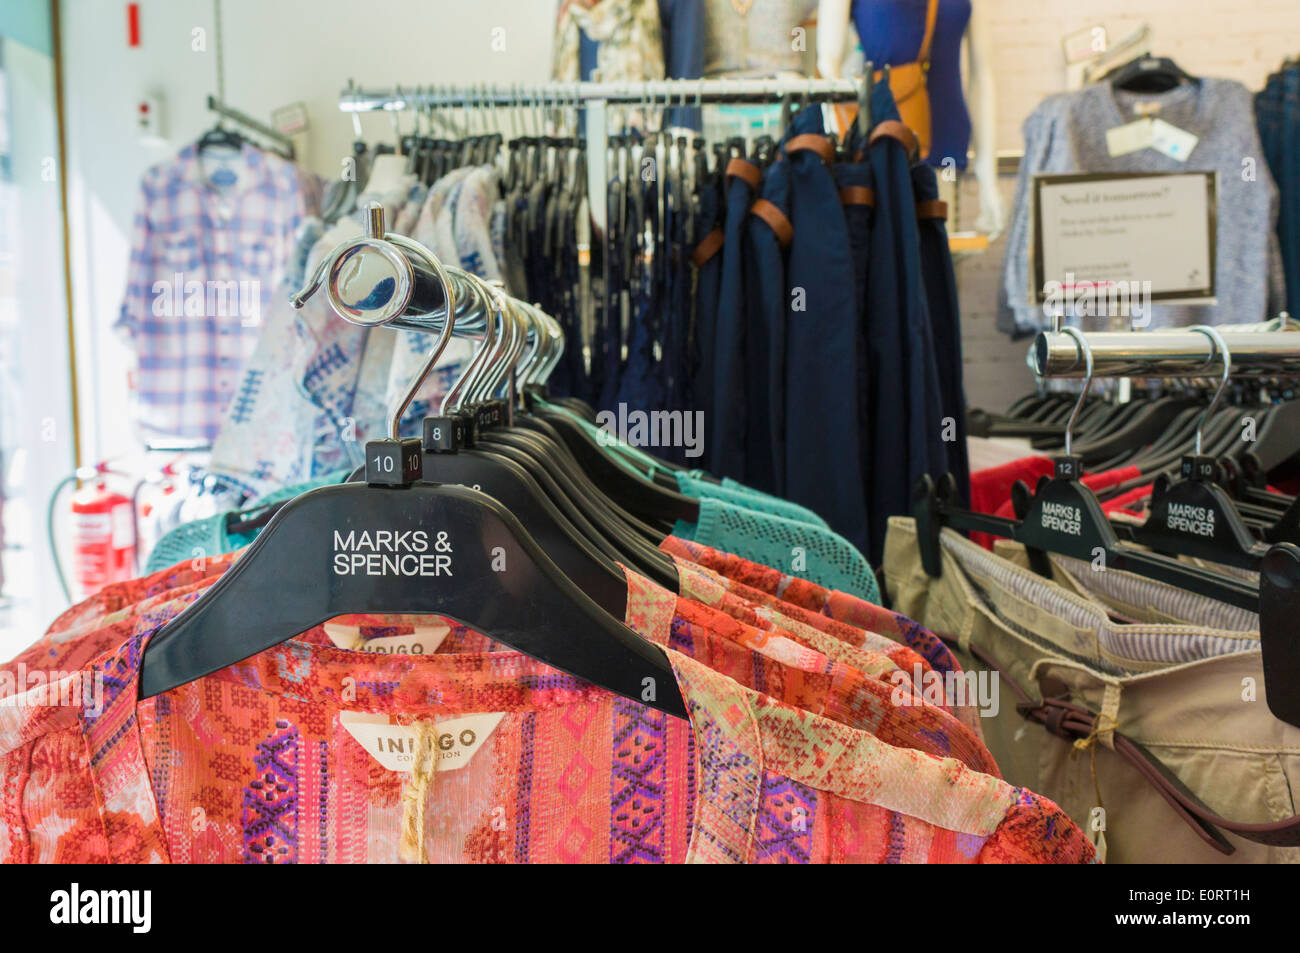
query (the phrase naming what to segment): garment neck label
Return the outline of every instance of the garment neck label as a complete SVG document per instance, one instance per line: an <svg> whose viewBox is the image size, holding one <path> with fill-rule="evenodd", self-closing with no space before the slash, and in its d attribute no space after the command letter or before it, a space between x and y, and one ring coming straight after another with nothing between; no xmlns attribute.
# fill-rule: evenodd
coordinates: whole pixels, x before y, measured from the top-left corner
<svg viewBox="0 0 1300 953"><path fill-rule="evenodd" d="M358 743L384 768L396 772L409 773L413 770L421 733L417 725L394 724L386 715L355 712L340 712L340 723ZM435 770L439 772L453 771L465 767L483 746L503 718L504 712L466 715L438 722L434 726Z"/></svg>
<svg viewBox="0 0 1300 953"><path fill-rule="evenodd" d="M451 627L445 624L412 626L412 631L407 634L369 638L363 637L359 626L328 622L323 625L325 633L338 648L380 654L433 655L450 632Z"/></svg>
<svg viewBox="0 0 1300 953"><path fill-rule="evenodd" d="M1154 142L1153 120L1145 118L1106 130L1107 152L1113 157L1121 156L1150 147Z"/></svg>
<svg viewBox="0 0 1300 953"><path fill-rule="evenodd" d="M1162 153L1180 162L1186 162L1200 140L1196 135L1157 118L1152 121L1153 140L1151 146Z"/></svg>

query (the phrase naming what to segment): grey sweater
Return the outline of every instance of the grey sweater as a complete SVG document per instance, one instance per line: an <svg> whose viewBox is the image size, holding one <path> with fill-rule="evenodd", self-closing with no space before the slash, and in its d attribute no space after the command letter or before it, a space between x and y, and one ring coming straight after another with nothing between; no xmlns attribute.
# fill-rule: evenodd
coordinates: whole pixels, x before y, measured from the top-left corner
<svg viewBox="0 0 1300 953"><path fill-rule="evenodd" d="M1152 305L1150 328L1255 322L1271 317L1284 305L1284 276L1277 237L1278 191L1266 165L1255 124L1251 92L1236 81L1204 77L1199 84L1187 83L1163 94L1133 94L1101 82L1076 93L1051 95L1024 122L1025 156L1020 168L1000 296L999 329L1016 337L1028 335L1047 325L1042 308L1030 294L1030 239L1032 232L1032 176L1037 173L1218 172L1216 288L1217 305ZM1186 163L1149 148L1117 157L1108 154L1106 130L1141 118L1134 103L1159 101L1158 117L1200 138ZM1106 329L1106 318L1086 321L1089 330Z"/></svg>

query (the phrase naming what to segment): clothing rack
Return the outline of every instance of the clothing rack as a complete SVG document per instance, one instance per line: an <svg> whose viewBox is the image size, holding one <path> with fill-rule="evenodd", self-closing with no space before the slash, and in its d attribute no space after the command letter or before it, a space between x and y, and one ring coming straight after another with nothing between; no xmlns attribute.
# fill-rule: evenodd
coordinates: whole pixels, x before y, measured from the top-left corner
<svg viewBox="0 0 1300 953"><path fill-rule="evenodd" d="M275 143L287 159L293 160L295 156L294 144L289 137L241 111L229 106L215 96L207 95L207 108L221 117L242 126Z"/></svg>
<svg viewBox="0 0 1300 953"><path fill-rule="evenodd" d="M1300 333L1283 331L1215 331L1213 335L1192 329L1176 331L1080 333L1091 353L1091 378L1155 377L1162 378L1214 376L1222 369L1216 336L1228 351L1231 375L1246 377L1300 377ZM1031 355L1033 370L1041 377L1082 379L1089 376L1087 355L1075 336L1075 332L1044 331L1037 335Z"/></svg>
<svg viewBox="0 0 1300 953"><path fill-rule="evenodd" d="M340 95L339 107L342 112L400 111L409 108L437 107L454 108L529 106L555 109L579 107L584 110L589 209L596 228L603 232L606 221L606 153L609 137L609 105L685 107L713 104L776 104L788 97L803 97L829 103L858 102L863 109L869 101L871 69L868 63L863 83L847 80L714 79L694 80L658 80L639 82L555 82L536 84L453 86L434 85L405 89L366 90L351 83Z"/></svg>

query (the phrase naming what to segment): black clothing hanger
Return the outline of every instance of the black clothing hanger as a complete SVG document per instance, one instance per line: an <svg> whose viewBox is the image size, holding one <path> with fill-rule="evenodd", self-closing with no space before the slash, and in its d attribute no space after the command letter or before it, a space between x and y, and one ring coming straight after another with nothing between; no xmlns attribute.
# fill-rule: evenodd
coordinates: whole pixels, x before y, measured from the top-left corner
<svg viewBox="0 0 1300 953"><path fill-rule="evenodd" d="M656 525L667 523L669 533L674 521L697 522L699 517L699 501L661 486L652 481L628 471L609 458L605 449L599 446L587 431L566 415L534 406L531 411L553 425L561 435L569 449L590 477L616 504Z"/></svg>
<svg viewBox="0 0 1300 953"><path fill-rule="evenodd" d="M1270 550L1261 564L1259 610L1261 651L1265 682L1265 694L1269 709L1276 718L1300 728L1300 694L1294 690L1300 682L1300 641L1295 638L1296 619L1300 617L1300 547L1290 543L1281 543Z"/></svg>
<svg viewBox="0 0 1300 953"><path fill-rule="evenodd" d="M1218 469L1213 457L1208 455L1187 455L1182 461L1179 479L1172 481L1163 476L1157 479L1153 490L1149 517L1143 524L1133 527L1133 540L1160 553L1198 557L1222 564L1256 570L1269 547L1257 540L1245 524L1235 504L1215 481Z"/></svg>
<svg viewBox="0 0 1300 953"><path fill-rule="evenodd" d="M203 596L154 635L145 650L140 673L141 698L152 697L257 654L341 614L396 611L449 617L562 671L683 719L687 713L667 656L604 611L557 567L511 513L489 496L466 488L415 483L403 486L345 484L313 490L291 501L233 566ZM391 552L372 551L381 532ZM507 570L494 572L493 564L504 552ZM382 571L375 575L361 573L373 563ZM367 446L368 462L377 442Z"/></svg>
<svg viewBox="0 0 1300 953"><path fill-rule="evenodd" d="M517 430L502 429L482 432L475 439L475 447L509 455L536 476L539 483L546 487L561 508L574 524L587 528L593 538L611 548L613 557L637 569L660 584L677 591L678 581L675 565L669 557L652 546L646 539L618 520L603 497L593 488L585 492L564 466L564 461L547 447L528 447L530 438L537 439L536 435ZM485 493L491 484L483 483Z"/></svg>
<svg viewBox="0 0 1300 953"><path fill-rule="evenodd" d="M1110 433L1092 438L1085 436L1080 439L1074 450L1084 459L1085 464L1091 465L1114 456L1125 451L1146 446L1160 436L1182 411L1195 405L1198 401L1189 397L1165 397L1152 401L1143 401L1124 425Z"/></svg>
<svg viewBox="0 0 1300 953"><path fill-rule="evenodd" d="M1278 469L1300 453L1300 398L1281 402L1272 407L1260 424L1255 442L1242 456L1242 465L1248 476L1263 477Z"/></svg>
<svg viewBox="0 0 1300 953"><path fill-rule="evenodd" d="M570 519L571 514L562 512L536 482L525 467L508 458L488 451L450 449L445 451L424 453L422 474L425 482L453 484L475 488L495 499L514 515L560 569L607 612L618 617L625 608L626 582L611 553L603 551L581 534Z"/></svg>
<svg viewBox="0 0 1300 953"><path fill-rule="evenodd" d="M1024 545L1040 572L1044 561L1040 554L1054 553L1091 563L1100 556L1108 569L1131 572L1192 591L1255 612L1258 605L1258 589L1232 577L1181 563L1169 557L1124 546L1091 491L1074 477L1080 470L1078 457L1057 458L1054 478L1044 478L1024 509L1024 519L1015 520L971 512L957 505L956 483L950 474L945 474L937 485L927 476L922 477L913 491L913 505L923 569L934 578L941 574L939 529L946 527L1010 538Z"/></svg>
<svg viewBox="0 0 1300 953"><path fill-rule="evenodd" d="M241 150L247 141L244 135L233 129L227 128L219 118L216 124L201 135L196 144L196 149L200 154L210 149L221 148Z"/></svg>
<svg viewBox="0 0 1300 953"><path fill-rule="evenodd" d="M1187 73L1170 58L1143 55L1118 66L1103 76L1103 81L1109 81L1113 87L1135 93L1163 93L1185 83L1194 83L1200 81Z"/></svg>

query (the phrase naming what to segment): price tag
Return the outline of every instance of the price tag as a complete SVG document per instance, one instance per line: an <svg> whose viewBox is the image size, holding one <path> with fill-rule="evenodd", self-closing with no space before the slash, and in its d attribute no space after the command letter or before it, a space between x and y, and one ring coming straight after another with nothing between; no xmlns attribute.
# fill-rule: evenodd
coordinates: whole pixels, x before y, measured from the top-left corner
<svg viewBox="0 0 1300 953"><path fill-rule="evenodd" d="M1108 153L1113 157L1129 154L1152 146L1155 138L1152 119L1144 118L1124 125L1107 129L1106 136Z"/></svg>
<svg viewBox="0 0 1300 953"><path fill-rule="evenodd" d="M1179 162L1186 162L1199 141L1199 137L1189 132L1158 118L1151 121L1153 139L1150 146Z"/></svg>

